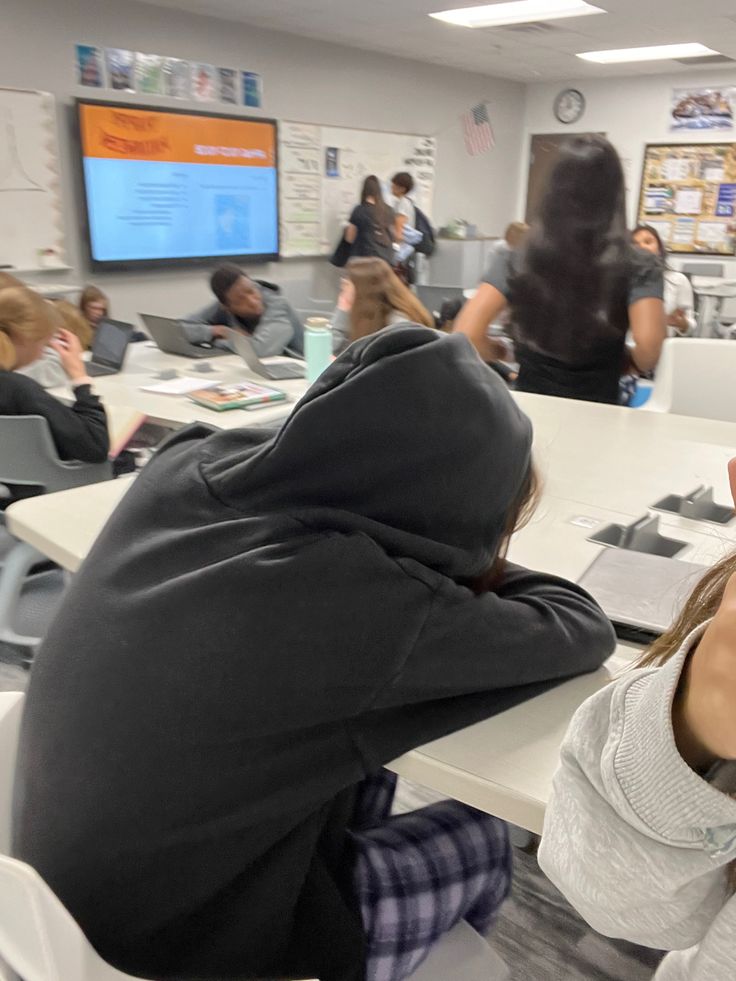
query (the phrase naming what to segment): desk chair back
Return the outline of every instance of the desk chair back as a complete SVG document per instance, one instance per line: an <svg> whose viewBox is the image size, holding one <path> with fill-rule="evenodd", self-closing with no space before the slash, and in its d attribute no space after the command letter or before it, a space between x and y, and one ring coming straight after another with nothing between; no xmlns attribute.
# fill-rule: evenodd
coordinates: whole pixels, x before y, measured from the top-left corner
<svg viewBox="0 0 736 981"><path fill-rule="evenodd" d="M7 855L10 850L13 787L18 743L24 700L24 692L0 692L0 855Z"/></svg>
<svg viewBox="0 0 736 981"><path fill-rule="evenodd" d="M658 411L696 417L736 422L736 342L731 340L692 338L673 338L665 341L656 374L653 393L641 411Z"/></svg>
<svg viewBox="0 0 736 981"><path fill-rule="evenodd" d="M112 479L112 468L110 462L96 464L60 460L52 439L48 423L43 417L35 415L19 416L0 416L0 484L6 483L40 488L47 493Z"/></svg>

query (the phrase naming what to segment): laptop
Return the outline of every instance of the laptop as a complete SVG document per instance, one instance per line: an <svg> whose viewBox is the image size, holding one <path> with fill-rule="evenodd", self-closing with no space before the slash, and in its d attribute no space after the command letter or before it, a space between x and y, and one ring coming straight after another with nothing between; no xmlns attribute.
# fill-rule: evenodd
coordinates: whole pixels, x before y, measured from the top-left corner
<svg viewBox="0 0 736 981"><path fill-rule="evenodd" d="M216 347L210 343L194 344L187 339L181 320L142 313L140 315L149 333L159 349L167 353L175 354L191 358L209 358L229 354L229 351Z"/></svg>
<svg viewBox="0 0 736 981"><path fill-rule="evenodd" d="M89 376L100 376L116 374L121 371L128 347L134 332L133 325L123 322L107 319L102 319L96 328L91 353L91 360L85 365Z"/></svg>
<svg viewBox="0 0 736 981"><path fill-rule="evenodd" d="M288 359L272 364L261 360L258 356L251 340L247 335L239 331L232 330L229 339L235 351L245 362L254 373L271 380L295 379L305 377L305 365L303 361L292 359Z"/></svg>

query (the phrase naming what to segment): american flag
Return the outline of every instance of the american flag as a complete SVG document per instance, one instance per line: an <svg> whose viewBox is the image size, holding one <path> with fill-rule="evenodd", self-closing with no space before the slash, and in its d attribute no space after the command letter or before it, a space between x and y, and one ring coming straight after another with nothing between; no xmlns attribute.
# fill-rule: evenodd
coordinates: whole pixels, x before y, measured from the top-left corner
<svg viewBox="0 0 736 981"><path fill-rule="evenodd" d="M468 154L474 156L486 152L495 146L495 140L488 113L486 103L479 103L469 111L463 114L462 119L465 144Z"/></svg>

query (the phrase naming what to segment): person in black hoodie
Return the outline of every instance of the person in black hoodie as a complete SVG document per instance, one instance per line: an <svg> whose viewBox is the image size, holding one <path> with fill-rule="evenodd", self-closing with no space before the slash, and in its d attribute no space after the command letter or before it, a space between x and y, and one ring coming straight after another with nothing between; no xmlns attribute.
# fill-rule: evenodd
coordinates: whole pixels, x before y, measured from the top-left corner
<svg viewBox="0 0 736 981"><path fill-rule="evenodd" d="M63 321L53 306L24 286L10 284L3 288L0 281L0 416L17 415L40 415L47 420L53 441L60 458L94 463L106 461L109 448L109 439L105 411L98 397L91 392L92 380L88 377L78 337L63 327ZM29 365L41 357L47 345L54 350L74 392L75 399L71 407L66 406L46 392L37 381L15 370Z"/></svg>
<svg viewBox="0 0 736 981"><path fill-rule="evenodd" d="M498 560L510 521L530 483L531 427L495 374L481 362L465 337L399 325L355 342L322 374L278 432L257 428L218 432L197 425L177 433L143 471L105 527L74 581L35 661L23 721L16 782L14 854L34 866L64 902L102 956L127 973L166 979L317 977L322 981L360 981L368 976L366 935L355 887L355 808L361 781L404 752L515 705L568 676L596 669L614 649L613 629L593 600L576 585Z"/></svg>

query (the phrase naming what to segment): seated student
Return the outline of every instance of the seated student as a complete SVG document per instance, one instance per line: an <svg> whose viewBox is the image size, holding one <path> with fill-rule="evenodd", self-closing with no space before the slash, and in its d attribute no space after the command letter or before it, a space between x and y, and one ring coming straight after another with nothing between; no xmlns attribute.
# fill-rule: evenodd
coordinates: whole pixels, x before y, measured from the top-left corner
<svg viewBox="0 0 736 981"><path fill-rule="evenodd" d="M573 718L562 749L562 761L547 810L539 858L541 867L582 915L600 933L668 952L655 975L656 981L730 981L735 977L736 921L734 874L736 855L736 553L709 570L694 591L675 624L655 643L636 669L587 700ZM729 464L732 493L736 505L736 459Z"/></svg>
<svg viewBox="0 0 736 981"><path fill-rule="evenodd" d="M26 702L16 781L14 855L32 864L65 904L101 955L125 972L156 978L314 977L324 981L400 981L416 967L441 932L463 918L486 930L509 887L510 852L504 822L452 801L386 820L391 793L380 767L411 748L506 709L563 678L597 668L614 648L612 628L593 600L574 584L510 565L503 559L507 538L534 495L530 425L497 377L482 364L464 338L414 326L400 326L357 340L322 374L277 433L261 427L215 432L198 425L181 431L151 460L114 513L78 574L37 656ZM426 917L415 901L420 892L442 915Z"/></svg>
<svg viewBox="0 0 736 981"><path fill-rule="evenodd" d="M387 327L401 323L412 323L430 327L434 327L434 319L385 261L377 258L353 258L347 263L336 308L332 318L333 348L335 353L341 352L353 341Z"/></svg>
<svg viewBox="0 0 736 981"><path fill-rule="evenodd" d="M93 331L97 328L101 320L109 316L109 300L105 293L97 287L93 285L86 285L80 295L79 304L79 310Z"/></svg>
<svg viewBox="0 0 736 981"><path fill-rule="evenodd" d="M454 330L467 334L486 361L496 360L495 344L487 335L487 327L509 306L519 368L517 387L520 391L615 404L619 401L619 380L632 361L637 370L647 372L656 366L666 334L663 301L663 273L657 260L630 245L625 222L625 186L621 162L613 146L603 136L574 136L561 149L560 159L553 170L536 221L521 252L497 250L475 296L463 308ZM626 339L630 328L634 347L627 350Z"/></svg>
<svg viewBox="0 0 736 981"><path fill-rule="evenodd" d="M20 373L32 378L45 388L54 388L68 385L68 376L57 351L49 344L44 348L40 357L31 363L22 368L17 369ZM64 328L76 336L83 350L88 349L92 338L92 330L88 323L77 308L67 301L63 300L48 301L60 315Z"/></svg>
<svg viewBox="0 0 736 981"><path fill-rule="evenodd" d="M63 328L61 318L53 306L25 287L0 288L0 415L41 415L47 420L56 449L62 459L101 463L108 458L109 442L105 411L98 397L92 393L92 380L87 376L80 342L74 334ZM48 344L55 351L75 396L75 403L69 408L48 394L34 379L23 376L18 370L38 359Z"/></svg>
<svg viewBox="0 0 736 981"><path fill-rule="evenodd" d="M215 342L219 346L229 347L228 336L231 329L239 330L249 335L259 358L282 354L288 349L303 354L303 327L296 313L275 286L255 282L236 265L228 263L217 268L211 275L210 286L217 301L183 319L185 333L191 343Z"/></svg>
<svg viewBox="0 0 736 981"><path fill-rule="evenodd" d="M632 233L632 241L636 246L657 256L662 262L664 269L664 302L669 336L684 336L693 332L697 324L694 310L694 295L691 283L686 274L670 268L667 264L667 254L659 233L651 225L638 225Z"/></svg>

